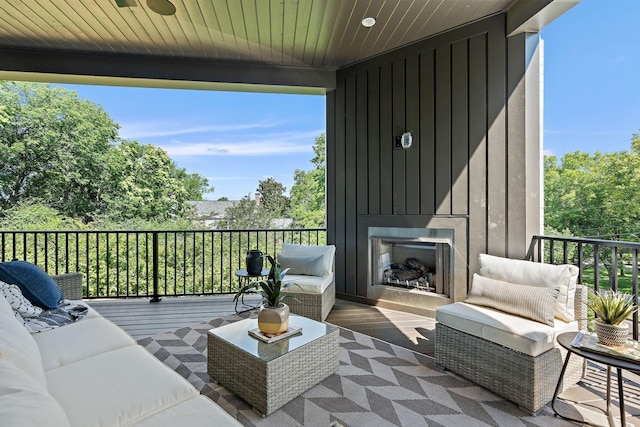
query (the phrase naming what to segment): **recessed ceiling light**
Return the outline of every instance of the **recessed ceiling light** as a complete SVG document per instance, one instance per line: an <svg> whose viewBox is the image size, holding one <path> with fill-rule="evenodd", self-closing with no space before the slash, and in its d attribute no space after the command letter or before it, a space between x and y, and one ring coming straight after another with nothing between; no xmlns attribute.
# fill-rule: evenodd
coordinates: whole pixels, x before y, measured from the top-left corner
<svg viewBox="0 0 640 427"><path fill-rule="evenodd" d="M369 28L375 25L376 21L376 19L372 17L365 17L361 22L361 24L365 27Z"/></svg>

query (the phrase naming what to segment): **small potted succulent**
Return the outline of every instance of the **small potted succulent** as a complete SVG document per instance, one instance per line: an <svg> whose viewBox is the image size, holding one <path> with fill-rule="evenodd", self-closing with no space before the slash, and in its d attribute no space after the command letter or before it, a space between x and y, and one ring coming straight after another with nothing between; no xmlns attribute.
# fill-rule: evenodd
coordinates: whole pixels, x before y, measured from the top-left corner
<svg viewBox="0 0 640 427"><path fill-rule="evenodd" d="M622 345L626 343L629 332L629 324L624 321L637 311L638 307L635 302L633 295L623 293L616 291L604 291L602 292L593 292L592 297L588 303L588 307L594 312L595 318L595 331L601 344L609 346Z"/></svg>
<svg viewBox="0 0 640 427"><path fill-rule="evenodd" d="M282 284L282 280L289 269L282 270L280 265L271 255L263 255L269 262L271 266L267 279L259 280L248 284L239 289L234 298L236 302L243 294L250 293L260 293L263 298L261 307L258 316L258 327L260 331L266 334L279 334L287 331L289 319L289 307L283 301L289 298L294 298L291 295L280 292L293 284L291 283Z"/></svg>

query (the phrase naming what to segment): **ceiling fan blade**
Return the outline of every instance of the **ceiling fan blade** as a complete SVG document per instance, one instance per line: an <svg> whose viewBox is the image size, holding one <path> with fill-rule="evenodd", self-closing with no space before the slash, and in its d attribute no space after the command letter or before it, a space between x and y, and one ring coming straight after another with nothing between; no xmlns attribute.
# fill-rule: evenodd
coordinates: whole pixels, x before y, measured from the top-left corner
<svg viewBox="0 0 640 427"><path fill-rule="evenodd" d="M135 7L138 5L137 4L136 0L115 0L116 5L119 7Z"/></svg>

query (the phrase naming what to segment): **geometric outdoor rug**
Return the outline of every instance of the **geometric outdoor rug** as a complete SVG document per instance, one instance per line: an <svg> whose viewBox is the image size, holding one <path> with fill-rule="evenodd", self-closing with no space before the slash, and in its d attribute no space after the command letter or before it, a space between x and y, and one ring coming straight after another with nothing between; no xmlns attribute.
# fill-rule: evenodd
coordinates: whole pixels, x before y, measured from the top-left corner
<svg viewBox="0 0 640 427"><path fill-rule="evenodd" d="M261 418L247 403L212 380L207 373L207 342L206 333L209 329L240 320L240 316L232 315L208 322L145 338L138 341L161 361L183 376L205 395L217 403L245 426L338 426L444 426L450 427L469 426L576 426L554 416L547 405L538 416L531 416L522 411L514 404L450 372L436 369L431 357L340 327L339 367L338 371L267 417Z"/></svg>

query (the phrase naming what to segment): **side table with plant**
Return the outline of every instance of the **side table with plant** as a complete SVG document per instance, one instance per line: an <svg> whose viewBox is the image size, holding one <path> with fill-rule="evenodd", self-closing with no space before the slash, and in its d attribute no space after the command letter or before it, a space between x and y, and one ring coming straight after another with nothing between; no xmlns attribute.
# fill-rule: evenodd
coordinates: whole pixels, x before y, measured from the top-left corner
<svg viewBox="0 0 640 427"><path fill-rule="evenodd" d="M271 255L263 255L269 262L271 266L267 279L259 280L248 284L239 289L234 298L236 302L243 294L250 293L260 293L262 296L262 305L258 314L258 327L260 331L266 334L279 334L287 331L289 320L289 306L282 301L294 297L281 291L294 284L288 283L283 284L282 280L289 269L281 270L281 265Z"/></svg>
<svg viewBox="0 0 640 427"><path fill-rule="evenodd" d="M629 334L629 325L625 320L635 313L638 309L633 295L623 293L616 291L603 291L599 292L592 292L592 297L587 304L590 309L593 310L595 317L594 328L599 340L603 345L612 346L625 344Z"/></svg>

